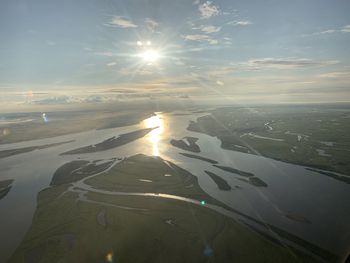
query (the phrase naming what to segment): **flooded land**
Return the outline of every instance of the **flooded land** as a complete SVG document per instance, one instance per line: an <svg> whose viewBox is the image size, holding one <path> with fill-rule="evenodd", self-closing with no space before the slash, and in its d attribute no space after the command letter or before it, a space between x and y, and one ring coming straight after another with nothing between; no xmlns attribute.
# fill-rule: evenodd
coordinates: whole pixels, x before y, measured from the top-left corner
<svg viewBox="0 0 350 263"><path fill-rule="evenodd" d="M1 262L342 262L349 255L350 241L350 198L350 106L330 105L226 107L188 106L178 112L170 105L142 106L138 113L130 107L115 113L104 110L95 112L46 113L52 118L46 123L40 123L42 130L33 124L40 119L35 113L8 116L9 120L20 117L21 122L8 121L6 125L0 127L0 256ZM77 128L72 123L80 119L82 125Z"/></svg>
<svg viewBox="0 0 350 263"><path fill-rule="evenodd" d="M222 148L247 153L260 155L278 160L346 174L350 176L350 132L349 112L347 108L344 110L336 106L329 106L321 107L317 106L285 107L238 108L234 107L225 107L212 110L208 115L202 116L189 124L188 130L204 133L218 138L221 142Z"/></svg>
<svg viewBox="0 0 350 263"><path fill-rule="evenodd" d="M9 262L16 262L20 260L41 262L42 261L56 262L60 260L71 262L95 262L100 260L103 254L113 253L115 261L126 262L203 262L209 257L212 261L225 262L237 260L267 262L271 260L275 262L293 262L298 259L313 262L308 256L294 252L260 236L243 226L216 212L212 206L220 204L203 191L199 186L196 177L178 166L159 158L140 154L122 160L107 171L87 179L71 184L62 183L39 192L38 207L34 215L32 225Z"/></svg>

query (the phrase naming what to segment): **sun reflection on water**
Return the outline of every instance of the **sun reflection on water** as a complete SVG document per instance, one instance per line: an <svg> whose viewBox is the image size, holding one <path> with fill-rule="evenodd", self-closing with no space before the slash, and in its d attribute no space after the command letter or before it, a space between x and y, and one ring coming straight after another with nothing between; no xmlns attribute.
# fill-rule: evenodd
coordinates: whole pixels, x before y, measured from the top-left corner
<svg viewBox="0 0 350 263"><path fill-rule="evenodd" d="M158 144L161 139L163 131L164 131L164 122L161 113L156 113L156 115L144 120L144 124L146 128L155 128L148 135L148 139L149 141L152 145L152 155L155 156L159 156L159 149Z"/></svg>

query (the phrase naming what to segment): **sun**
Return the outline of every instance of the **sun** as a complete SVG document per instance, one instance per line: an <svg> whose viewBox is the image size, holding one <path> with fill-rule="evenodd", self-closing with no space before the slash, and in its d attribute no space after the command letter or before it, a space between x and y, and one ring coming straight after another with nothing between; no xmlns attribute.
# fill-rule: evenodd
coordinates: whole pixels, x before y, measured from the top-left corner
<svg viewBox="0 0 350 263"><path fill-rule="evenodd" d="M152 62L156 62L160 57L160 55L158 51L154 50L148 50L144 51L141 55L141 56L145 62L151 63Z"/></svg>

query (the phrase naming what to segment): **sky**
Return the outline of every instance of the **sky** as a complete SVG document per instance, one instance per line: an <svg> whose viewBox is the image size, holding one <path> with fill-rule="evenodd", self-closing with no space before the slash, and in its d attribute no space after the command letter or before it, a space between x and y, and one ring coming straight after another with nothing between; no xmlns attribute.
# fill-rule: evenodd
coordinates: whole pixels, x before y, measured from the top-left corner
<svg viewBox="0 0 350 263"><path fill-rule="evenodd" d="M21 103L62 104L86 101L100 102L123 97L166 96L231 98L236 101L267 102L323 102L350 101L350 1L340 0L226 0L219 1L193 0L62 0L58 1L44 0L1 0L0 5L0 104Z"/></svg>

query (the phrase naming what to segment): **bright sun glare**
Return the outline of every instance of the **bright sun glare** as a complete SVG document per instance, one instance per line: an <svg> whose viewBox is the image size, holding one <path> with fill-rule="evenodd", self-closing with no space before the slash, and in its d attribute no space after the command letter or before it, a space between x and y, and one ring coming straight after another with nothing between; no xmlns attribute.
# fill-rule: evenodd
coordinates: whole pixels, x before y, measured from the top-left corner
<svg viewBox="0 0 350 263"><path fill-rule="evenodd" d="M161 139L162 136L161 136L164 130L164 125L162 115L159 111L156 115L151 117L143 121L146 128L153 128L153 129L148 135L149 142L152 144L152 154L155 156L159 156L159 150L158 143Z"/></svg>
<svg viewBox="0 0 350 263"><path fill-rule="evenodd" d="M141 55L144 61L149 62L154 62L158 60L160 56L158 51L154 50L147 50Z"/></svg>

